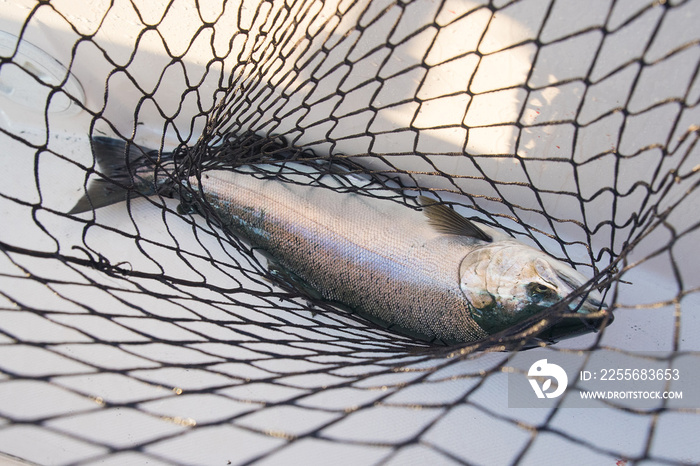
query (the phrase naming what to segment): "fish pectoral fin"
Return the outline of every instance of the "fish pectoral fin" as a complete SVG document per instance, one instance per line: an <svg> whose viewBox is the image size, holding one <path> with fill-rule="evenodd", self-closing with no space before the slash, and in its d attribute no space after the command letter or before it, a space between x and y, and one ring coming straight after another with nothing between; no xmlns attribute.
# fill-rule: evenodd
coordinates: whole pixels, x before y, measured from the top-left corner
<svg viewBox="0 0 700 466"><path fill-rule="evenodd" d="M476 224L449 207L438 203L434 200L425 196L419 196L418 200L428 218L429 224L442 233L469 237L481 240L487 242L492 242L493 238L482 230Z"/></svg>

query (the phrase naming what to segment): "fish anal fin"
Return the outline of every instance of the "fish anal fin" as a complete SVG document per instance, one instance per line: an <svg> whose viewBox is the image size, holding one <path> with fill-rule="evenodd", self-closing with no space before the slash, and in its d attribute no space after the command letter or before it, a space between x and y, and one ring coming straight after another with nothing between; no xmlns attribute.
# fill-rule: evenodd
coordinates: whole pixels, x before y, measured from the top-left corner
<svg viewBox="0 0 700 466"><path fill-rule="evenodd" d="M493 238L481 229L473 222L449 207L438 203L433 199L423 196L419 196L419 202L422 207L430 225L434 227L438 232L448 234L468 237L487 242L492 242Z"/></svg>
<svg viewBox="0 0 700 466"><path fill-rule="evenodd" d="M309 297L316 300L324 300L323 296L316 289L311 286L303 279L294 273L272 261L268 261L268 270L273 277L280 283L283 284L292 289L298 290Z"/></svg>

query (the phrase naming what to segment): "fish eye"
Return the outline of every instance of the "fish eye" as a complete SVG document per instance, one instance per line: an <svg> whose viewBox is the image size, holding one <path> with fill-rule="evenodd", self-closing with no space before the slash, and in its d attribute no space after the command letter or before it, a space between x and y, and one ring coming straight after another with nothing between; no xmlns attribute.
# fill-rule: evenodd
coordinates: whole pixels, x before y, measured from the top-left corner
<svg viewBox="0 0 700 466"><path fill-rule="evenodd" d="M549 287L540 283L533 282L535 283L530 283L530 290L533 294L537 294L540 295L550 293L554 291Z"/></svg>

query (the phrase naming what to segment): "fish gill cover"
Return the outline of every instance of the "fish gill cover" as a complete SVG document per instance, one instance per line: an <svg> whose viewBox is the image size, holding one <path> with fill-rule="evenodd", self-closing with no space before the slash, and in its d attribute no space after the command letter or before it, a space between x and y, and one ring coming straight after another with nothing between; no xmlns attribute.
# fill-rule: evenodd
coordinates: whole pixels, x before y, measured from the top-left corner
<svg viewBox="0 0 700 466"><path fill-rule="evenodd" d="M548 461L697 463L698 409L680 408L665 400L646 410L617 401L600 401L600 410L565 409L572 392L537 410L507 409L506 378L520 356L610 352L643 359L639 352L656 351L666 355L655 362L672 369L680 357L692 357L697 369L700 1L33 2L6 3L0 15L0 452L41 464L91 464L108 460L192 465L301 462L325 458L354 463L527 464ZM563 306L474 344L443 348L393 333L275 279L264 257L221 227L213 214L192 215L168 195L144 197L131 189L127 201L83 214L69 214L91 179L101 178L91 149L91 138L111 137L143 151L163 169L155 175L183 179L212 165L320 160L323 167L348 167L360 177L351 185L326 186L411 205L416 195L428 195L550 254L592 279L577 295L598 288L615 317L615 324L599 332L524 352L516 351L525 338L567 311ZM271 166L257 173L292 183L324 183L309 173L282 174ZM174 151L176 169L166 172L166 154Z"/></svg>

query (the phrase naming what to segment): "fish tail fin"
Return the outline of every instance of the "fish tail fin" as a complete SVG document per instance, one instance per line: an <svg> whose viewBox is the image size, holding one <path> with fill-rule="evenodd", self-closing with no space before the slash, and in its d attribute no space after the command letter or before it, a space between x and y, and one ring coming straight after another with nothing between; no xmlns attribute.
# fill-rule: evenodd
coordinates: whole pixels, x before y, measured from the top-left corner
<svg viewBox="0 0 700 466"><path fill-rule="evenodd" d="M172 188L173 182L165 170L165 165L173 163L173 154L146 149L134 144L119 139L97 136L91 139L93 153L96 165L95 173L89 178L85 190L85 194L68 213L77 214L125 201L131 191L147 196L165 191L164 186Z"/></svg>

